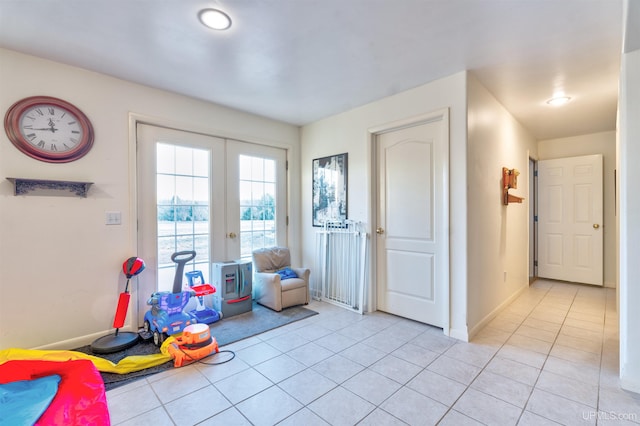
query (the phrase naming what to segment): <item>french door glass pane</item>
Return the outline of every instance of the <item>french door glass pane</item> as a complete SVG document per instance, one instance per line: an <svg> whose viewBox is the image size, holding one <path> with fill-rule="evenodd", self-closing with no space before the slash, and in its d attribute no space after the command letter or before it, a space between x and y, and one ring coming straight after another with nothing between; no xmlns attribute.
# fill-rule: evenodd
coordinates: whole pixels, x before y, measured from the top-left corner
<svg viewBox="0 0 640 426"><path fill-rule="evenodd" d="M176 264L170 259L174 252L196 250L196 258L185 267L185 271L197 269L202 271L206 283L209 279L210 228L209 224L210 206L210 151L158 142L156 152L157 221L158 263L158 291L172 291Z"/></svg>
<svg viewBox="0 0 640 426"><path fill-rule="evenodd" d="M253 250L264 247L275 245L275 221L277 212L275 205L276 196L275 183L276 177L275 170L276 164L275 160L244 155L240 155L239 159L240 165L240 178L239 182L240 202L240 220L241 224L240 231L241 253L242 258L250 257Z"/></svg>

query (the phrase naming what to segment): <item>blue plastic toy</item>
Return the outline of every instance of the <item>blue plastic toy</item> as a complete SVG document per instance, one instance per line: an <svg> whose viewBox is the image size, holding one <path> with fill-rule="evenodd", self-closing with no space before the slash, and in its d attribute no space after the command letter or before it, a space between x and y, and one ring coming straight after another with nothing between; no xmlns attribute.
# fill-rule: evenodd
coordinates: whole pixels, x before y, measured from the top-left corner
<svg viewBox="0 0 640 426"><path fill-rule="evenodd" d="M215 288L208 286L208 289L200 291L201 288L206 288L204 284L204 278L202 272L198 270L196 270L185 273L188 281L189 287L196 291L197 299L197 304L195 309L190 311L190 314L193 319L199 323L211 324L220 320L221 318L220 313L213 309L206 306L204 302L204 295L215 293Z"/></svg>
<svg viewBox="0 0 640 426"><path fill-rule="evenodd" d="M165 291L153 293L147 303L152 308L145 313L144 322L144 330L145 334L152 333L154 344L160 347L167 336L179 333L187 326L196 322L192 316L183 311L190 298L190 297L196 295L196 291L182 291L182 279L184 271L184 265L196 256L196 251L185 251L172 254L171 260L177 263L172 292Z"/></svg>

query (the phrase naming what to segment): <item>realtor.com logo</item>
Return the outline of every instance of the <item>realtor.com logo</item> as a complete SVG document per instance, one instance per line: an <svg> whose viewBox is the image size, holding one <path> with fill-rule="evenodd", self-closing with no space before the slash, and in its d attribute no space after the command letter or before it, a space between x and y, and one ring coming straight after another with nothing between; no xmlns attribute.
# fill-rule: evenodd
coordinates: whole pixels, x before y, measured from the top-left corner
<svg viewBox="0 0 640 426"><path fill-rule="evenodd" d="M619 413L615 412L593 411L587 411L582 413L583 419L587 420L610 421L628 420L629 421L637 422L639 417L637 413Z"/></svg>

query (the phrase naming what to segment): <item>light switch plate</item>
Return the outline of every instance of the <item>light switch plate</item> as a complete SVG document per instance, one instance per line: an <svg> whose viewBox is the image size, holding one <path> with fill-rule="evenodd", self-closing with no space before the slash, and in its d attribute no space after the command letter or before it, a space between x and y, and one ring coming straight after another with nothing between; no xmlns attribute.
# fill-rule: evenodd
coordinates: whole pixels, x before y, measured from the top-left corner
<svg viewBox="0 0 640 426"><path fill-rule="evenodd" d="M121 212L119 211L109 211L105 212L105 224L108 225L120 225L121 223Z"/></svg>

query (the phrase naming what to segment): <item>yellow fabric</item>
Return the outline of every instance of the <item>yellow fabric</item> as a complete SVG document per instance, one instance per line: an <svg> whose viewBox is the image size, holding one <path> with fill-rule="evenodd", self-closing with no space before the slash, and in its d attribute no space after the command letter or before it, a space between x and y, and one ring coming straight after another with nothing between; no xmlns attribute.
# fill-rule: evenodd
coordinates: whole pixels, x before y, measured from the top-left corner
<svg viewBox="0 0 640 426"><path fill-rule="evenodd" d="M97 369L102 372L121 374L125 374L142 370L162 364L172 359L168 352L167 347L175 338L172 336L165 341L160 349L162 353L140 356L129 356L123 359L116 364L106 359L75 351L55 350L36 350L12 348L3 350L0 350L0 364L13 360L67 361L71 360L86 359L92 361Z"/></svg>

